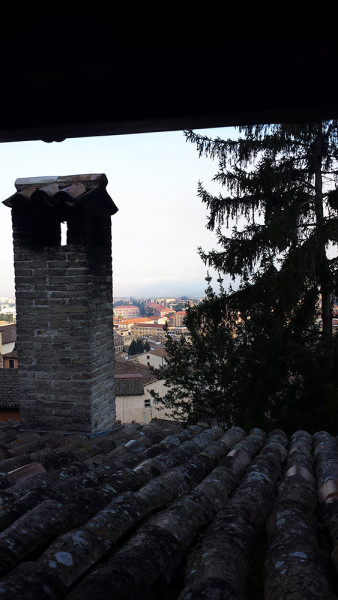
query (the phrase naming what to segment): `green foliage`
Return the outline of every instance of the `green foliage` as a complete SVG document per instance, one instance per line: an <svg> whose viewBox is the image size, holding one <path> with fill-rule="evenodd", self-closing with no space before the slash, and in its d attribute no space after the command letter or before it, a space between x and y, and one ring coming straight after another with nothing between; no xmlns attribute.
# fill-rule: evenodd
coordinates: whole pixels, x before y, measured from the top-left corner
<svg viewBox="0 0 338 600"><path fill-rule="evenodd" d="M144 352L145 348L145 344L141 338L139 338L135 341L136 340L132 340L131 345L130 343L128 354L130 355L134 355L139 354Z"/></svg>
<svg viewBox="0 0 338 600"><path fill-rule="evenodd" d="M147 315L147 309L145 301L141 300L136 300L138 299L131 298L131 304L138 307L140 316L143 317Z"/></svg>
<svg viewBox="0 0 338 600"><path fill-rule="evenodd" d="M234 404L231 390L235 384L233 376L233 366L241 361L237 354L238 344L234 336L235 332L235 324L230 320L224 296L216 296L209 284L206 292L207 296L205 300L197 306L187 308L187 325L191 334L191 341L187 341L183 334L178 340L172 338L166 326L166 342L165 346L169 356L167 363L158 369L152 369L159 379L163 379L168 388L167 394L162 399L154 391L152 394L157 404L165 407L170 415L190 423L202 422L211 425L215 423L222 425L229 425L236 422L240 419L239 406ZM242 335L240 328L237 333Z"/></svg>
<svg viewBox="0 0 338 600"><path fill-rule="evenodd" d="M132 341L129 346L128 353L130 355L136 355L138 353L137 349L137 345L135 340L132 340Z"/></svg>
<svg viewBox="0 0 338 600"><path fill-rule="evenodd" d="M198 250L206 266L232 278L236 288L214 294L209 284L205 301L197 307L188 309L187 324L191 334L191 346L167 339L167 347L170 357L166 371L166 382L170 389L165 399L156 399L169 408L179 407L181 411L183 398L188 398L187 419L211 419L252 426L282 426L290 430L301 426L310 430L337 425L337 340L332 333L332 298L338 289L338 260L328 253L330 244L336 245L338 238L337 166L338 152L338 121L331 120L316 123L241 127L237 140L212 139L186 131L186 139L196 145L199 154L218 160L218 171L214 178L225 192L216 196L208 192L200 181L198 185L198 195L207 208L207 228L215 232L219 247L210 251Z"/></svg>
<svg viewBox="0 0 338 600"><path fill-rule="evenodd" d="M14 323L14 318L12 313L0 313L0 321L7 321L9 323Z"/></svg>

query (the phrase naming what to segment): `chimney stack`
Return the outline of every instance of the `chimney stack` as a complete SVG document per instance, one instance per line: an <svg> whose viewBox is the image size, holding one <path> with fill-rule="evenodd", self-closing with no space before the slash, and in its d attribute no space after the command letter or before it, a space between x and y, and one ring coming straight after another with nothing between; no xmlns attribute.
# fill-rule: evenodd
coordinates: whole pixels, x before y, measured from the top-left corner
<svg viewBox="0 0 338 600"><path fill-rule="evenodd" d="M115 410L113 358L114 347L113 338L111 216L118 210L106 190L107 178L102 174L57 177L41 177L15 180L16 193L3 202L12 212L17 319L17 346L19 363L20 417L21 427L26 430L98 433L109 431L115 424ZM67 239L62 244L61 233L61 222L67 227Z"/></svg>

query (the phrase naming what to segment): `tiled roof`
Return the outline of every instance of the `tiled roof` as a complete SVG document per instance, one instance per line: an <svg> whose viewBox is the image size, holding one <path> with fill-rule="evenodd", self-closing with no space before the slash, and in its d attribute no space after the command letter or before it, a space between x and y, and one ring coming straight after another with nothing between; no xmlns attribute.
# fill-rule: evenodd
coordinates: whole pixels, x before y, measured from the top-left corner
<svg viewBox="0 0 338 600"><path fill-rule="evenodd" d="M115 379L119 380L120 379L142 379L142 375L141 374L129 373L127 374L117 374L115 375Z"/></svg>
<svg viewBox="0 0 338 600"><path fill-rule="evenodd" d="M173 309L171 309L166 306L155 303L150 302L146 302L146 306L151 307L149 308L155 309L159 311L166 312L174 312Z"/></svg>
<svg viewBox="0 0 338 600"><path fill-rule="evenodd" d="M156 329L160 328L162 329L164 328L164 324L158 324L146 322L144 323L135 323L135 327L144 328Z"/></svg>
<svg viewBox="0 0 338 600"><path fill-rule="evenodd" d="M138 307L134 305L129 305L129 304L127 305L118 305L114 306L114 310L118 311L120 310L129 309L127 310L136 309L138 312L139 310L139 308Z"/></svg>
<svg viewBox="0 0 338 600"><path fill-rule="evenodd" d="M19 376L18 369L6 368L0 368L0 410L5 409L18 409L19 405Z"/></svg>
<svg viewBox="0 0 338 600"><path fill-rule="evenodd" d="M18 354L17 350L14 349L13 351L6 353L1 356L4 358L18 358Z"/></svg>
<svg viewBox="0 0 338 600"><path fill-rule="evenodd" d="M135 360L128 360L122 359L120 360L116 360L114 364L114 371L115 377L119 375L138 374L142 375L143 381L143 386L157 379L150 370L148 366L142 364Z"/></svg>
<svg viewBox="0 0 338 600"><path fill-rule="evenodd" d="M0 424L0 507L0 592L3 599L34 599L101 600L110 598L140 600L257 599L332 600L337 597L338 534L338 452L336 439L325 431L312 435L300 430L289 438L280 430L266 434L257 428L247 433L237 427L224 432L221 428L158 426L154 422L142 428L136 425L122 427L105 436L89 439L81 435L44 434L20 432L19 425Z"/></svg>
<svg viewBox="0 0 338 600"><path fill-rule="evenodd" d="M5 344L13 342L17 341L16 340L16 324L6 324L8 325L0 326L0 331L2 335L2 343Z"/></svg>
<svg viewBox="0 0 338 600"><path fill-rule="evenodd" d="M39 205L43 205L46 207L54 207L62 204L69 208L72 208L98 194L99 193L100 198L107 206L111 214L115 214L118 209L106 191L106 186L108 182L106 175L102 174L83 175L34 177L19 179L15 180L15 186L18 191L3 202L4 205L11 208L22 205L34 208Z"/></svg>
<svg viewBox="0 0 338 600"><path fill-rule="evenodd" d="M151 354L160 357L168 357L168 354L165 348L156 348L150 351L149 350L149 354Z"/></svg>
<svg viewBox="0 0 338 600"><path fill-rule="evenodd" d="M138 324L138 323L142 324L153 323L154 319L154 317L137 317L133 318L130 318L119 321L119 323L123 325L134 324Z"/></svg>

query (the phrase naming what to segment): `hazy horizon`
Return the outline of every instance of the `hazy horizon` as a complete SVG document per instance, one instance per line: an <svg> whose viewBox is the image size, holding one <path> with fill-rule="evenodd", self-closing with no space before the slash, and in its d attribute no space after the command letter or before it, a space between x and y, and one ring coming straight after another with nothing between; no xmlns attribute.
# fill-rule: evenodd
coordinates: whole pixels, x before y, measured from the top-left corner
<svg viewBox="0 0 338 600"><path fill-rule="evenodd" d="M136 298L134 299L143 298L172 298L191 297L200 298L205 296L206 283L204 287L199 286L197 283L195 287L191 286L189 289L180 287L180 283L176 285L171 282L165 283L164 281L163 287L150 284L147 286L140 286L140 288L134 288L134 292L127 293L123 294L113 290L113 300L121 298ZM3 293L3 290L0 290L0 297L9 298L15 298L15 293Z"/></svg>
<svg viewBox="0 0 338 600"><path fill-rule="evenodd" d="M186 295L203 296L205 291L207 270L198 253L198 247L209 250L216 246L216 235L206 229L207 213L196 193L199 179L209 191L219 194L219 186L213 183L212 179L217 171L217 163L205 157L199 158L195 146L186 142L182 131L69 139L59 143L47 144L41 141L0 143L0 162L2 173L0 180L0 285L4 296L14 297L14 279L11 211L1 203L15 192L15 179L38 176L56 176L95 173L105 173L108 180L107 191L119 209L112 219L113 296L177 296ZM211 137L235 137L234 128L200 130Z"/></svg>
<svg viewBox="0 0 338 600"><path fill-rule="evenodd" d="M113 298L125 297L144 298L152 297L177 298L184 296L191 297L204 297L207 284L205 278L202 280L191 281L188 283L170 280L156 281L150 281L146 282L141 280L137 282L125 284L125 287L119 283L114 283L114 272L113 275ZM13 272L13 284L10 283L8 287L1 284L0 297L15 298L14 279L14 269ZM215 280L214 288L218 288ZM208 274L206 270L205 276Z"/></svg>

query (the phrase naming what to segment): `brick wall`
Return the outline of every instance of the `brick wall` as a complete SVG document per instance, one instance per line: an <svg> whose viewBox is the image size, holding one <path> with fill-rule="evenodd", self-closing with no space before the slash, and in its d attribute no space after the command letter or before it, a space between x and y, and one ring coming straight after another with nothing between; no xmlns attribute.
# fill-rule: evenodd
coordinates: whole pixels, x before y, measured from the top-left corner
<svg viewBox="0 0 338 600"><path fill-rule="evenodd" d="M111 260L109 256L87 251L85 247L62 246L57 248L44 248L43 252L25 248L16 248L15 255L16 300L17 304L17 346L19 358L20 398L20 413L23 426L32 429L58 429L71 431L94 431L105 430L112 425L114 417L113 411L114 385L113 368L112 291Z"/></svg>

